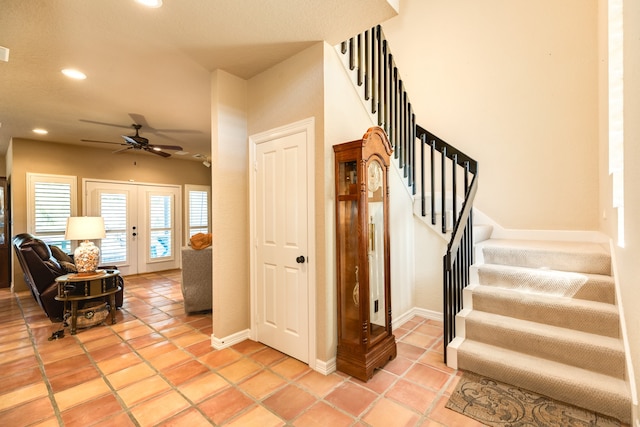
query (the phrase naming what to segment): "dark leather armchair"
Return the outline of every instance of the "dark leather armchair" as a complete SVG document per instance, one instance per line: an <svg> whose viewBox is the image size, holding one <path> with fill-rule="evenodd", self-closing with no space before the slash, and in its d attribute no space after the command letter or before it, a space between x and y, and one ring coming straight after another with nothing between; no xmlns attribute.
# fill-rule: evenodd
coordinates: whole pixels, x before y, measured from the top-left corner
<svg viewBox="0 0 640 427"><path fill-rule="evenodd" d="M13 245L24 275L25 282L29 285L32 295L45 312L52 322L63 320L64 312L64 302L54 300L58 290L55 278L67 274L61 263L52 253L51 248L43 241L27 233L16 235L13 239ZM123 302L123 290L116 293L116 307L121 307Z"/></svg>

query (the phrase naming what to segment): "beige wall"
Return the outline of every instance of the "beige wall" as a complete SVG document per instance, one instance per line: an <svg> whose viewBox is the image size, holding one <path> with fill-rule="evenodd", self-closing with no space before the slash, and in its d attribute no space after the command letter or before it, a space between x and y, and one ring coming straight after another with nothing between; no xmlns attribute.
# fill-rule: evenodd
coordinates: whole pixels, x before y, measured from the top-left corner
<svg viewBox="0 0 640 427"><path fill-rule="evenodd" d="M594 230L598 228L598 153L597 0L542 0L538 1L472 0L401 0L400 15L382 24L418 118L418 123L464 151L479 162L480 178L476 207L506 228L543 229Z"/></svg>
<svg viewBox="0 0 640 427"><path fill-rule="evenodd" d="M110 150L80 147L75 145L63 144L22 139L13 139L9 151L12 162L10 174L12 218L11 236L27 231L26 173L38 173L76 176L78 185L78 212L82 214L82 179L87 178L122 181L130 181L179 185L188 184L211 185L210 170L197 162L182 160L174 157L167 159L147 153L132 153L112 154ZM14 258L13 271L13 283L16 290L26 289L18 262Z"/></svg>
<svg viewBox="0 0 640 427"><path fill-rule="evenodd" d="M213 328L215 337L222 338L249 328L250 313L249 308L249 226L247 136L248 108L247 81L219 70L212 73L212 184L213 188L212 203L213 263Z"/></svg>

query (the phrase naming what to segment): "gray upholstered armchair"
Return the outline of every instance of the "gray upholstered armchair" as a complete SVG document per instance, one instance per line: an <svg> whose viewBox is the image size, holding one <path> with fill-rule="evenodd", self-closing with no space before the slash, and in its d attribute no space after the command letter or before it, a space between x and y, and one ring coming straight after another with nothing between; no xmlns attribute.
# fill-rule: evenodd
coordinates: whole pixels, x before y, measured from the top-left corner
<svg viewBox="0 0 640 427"><path fill-rule="evenodd" d="M210 246L201 250L195 250L190 247L182 247L182 290L184 301L184 308L186 313L210 310L212 309L212 247Z"/></svg>

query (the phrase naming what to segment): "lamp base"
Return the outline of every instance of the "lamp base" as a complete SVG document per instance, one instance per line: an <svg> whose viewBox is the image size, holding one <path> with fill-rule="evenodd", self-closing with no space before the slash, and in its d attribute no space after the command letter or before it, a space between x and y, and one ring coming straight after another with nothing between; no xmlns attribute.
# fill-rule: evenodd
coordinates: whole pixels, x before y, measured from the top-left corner
<svg viewBox="0 0 640 427"><path fill-rule="evenodd" d="M74 250L74 262L79 276L88 275L95 275L100 256L100 251L98 247L94 245L92 241L85 240Z"/></svg>

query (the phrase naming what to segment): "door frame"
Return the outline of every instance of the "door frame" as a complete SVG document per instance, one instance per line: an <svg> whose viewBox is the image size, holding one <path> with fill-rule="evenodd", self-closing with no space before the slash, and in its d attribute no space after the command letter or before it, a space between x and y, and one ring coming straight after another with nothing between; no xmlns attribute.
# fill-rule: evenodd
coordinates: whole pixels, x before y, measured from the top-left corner
<svg viewBox="0 0 640 427"><path fill-rule="evenodd" d="M135 181L123 181L92 178L82 178L82 209L83 215L87 215L90 207L88 205L89 200L88 187L88 183L99 183L107 185L112 184L136 187L136 200L138 203L135 210L139 208L139 199L137 199L137 190L141 187L151 188L155 187L162 188L171 188L177 190L174 209L175 213L173 218L174 230L176 238L174 244L174 255L176 268L182 268L182 263L180 255L180 249L183 245L182 241L183 237L182 216L182 201L183 195L182 190L182 186L177 184L170 184L152 183ZM162 270L152 270L139 271L140 261L138 250L136 246L136 259L135 274L140 274ZM145 210L148 208L146 199L144 200ZM143 224L139 225L146 225L147 219L144 219ZM150 264L145 262L145 265Z"/></svg>
<svg viewBox="0 0 640 427"><path fill-rule="evenodd" d="M305 132L307 147L306 169L307 173L307 211L308 241L307 257L308 281L308 341L309 368L316 370L317 357L316 350L316 299L315 208L315 167L314 163L315 155L315 119L311 117L306 119L253 135L249 136L249 168L250 173L249 182L250 220L250 326L249 337L255 341L259 341L258 330L257 272L257 247L256 232L257 228L256 207L256 180L257 176L256 165L256 149L259 144L291 135Z"/></svg>

